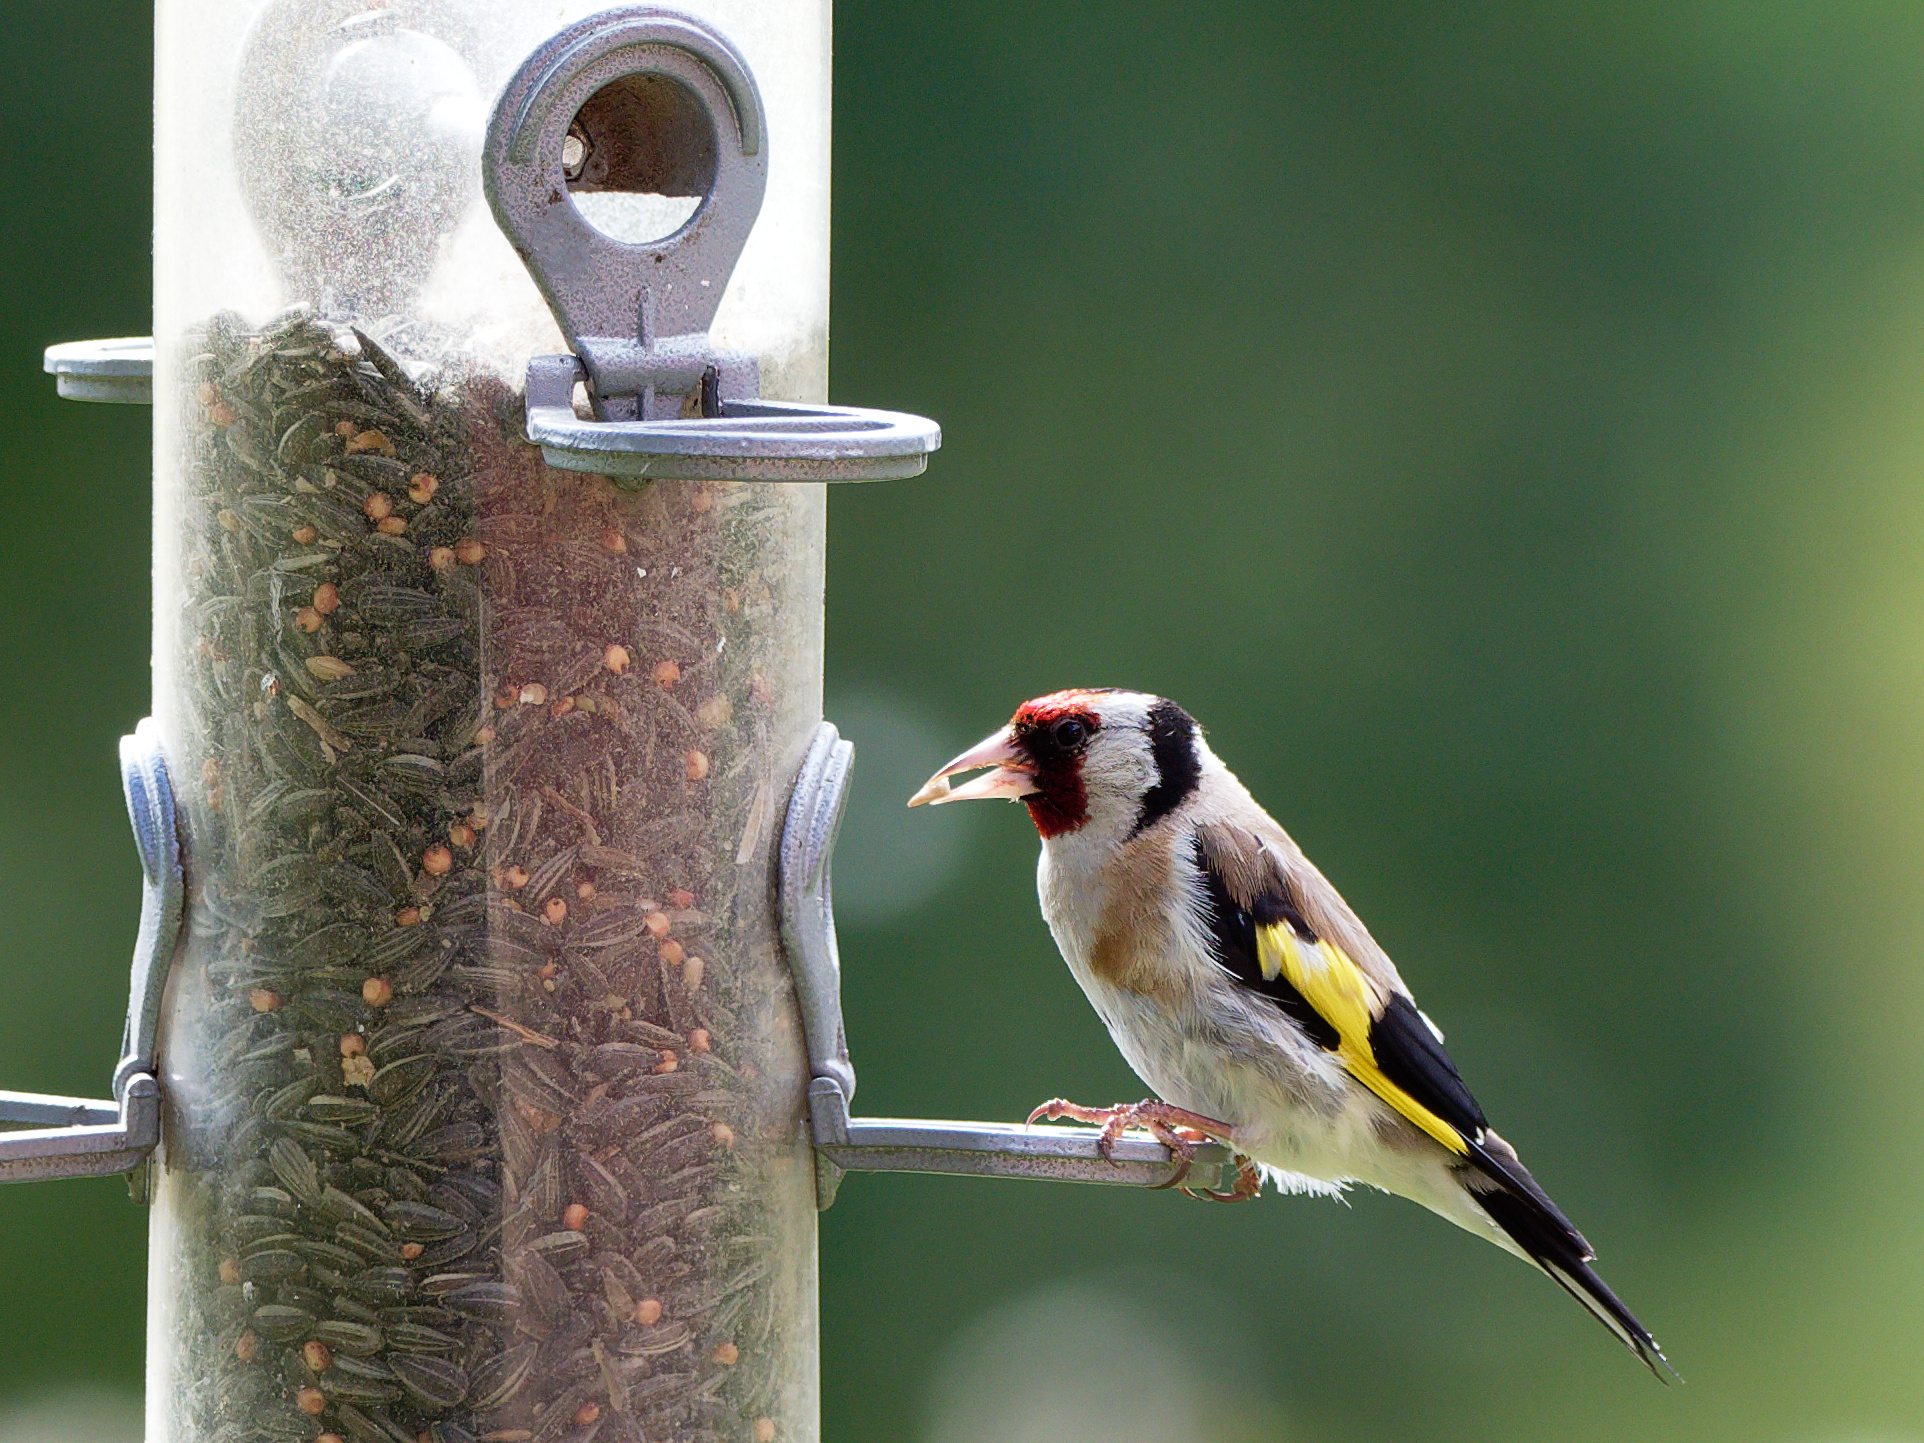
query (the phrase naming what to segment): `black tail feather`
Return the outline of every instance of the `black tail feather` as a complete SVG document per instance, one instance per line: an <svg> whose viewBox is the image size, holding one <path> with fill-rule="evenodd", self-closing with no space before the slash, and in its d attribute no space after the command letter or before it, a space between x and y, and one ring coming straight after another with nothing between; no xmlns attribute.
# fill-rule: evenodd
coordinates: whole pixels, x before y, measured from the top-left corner
<svg viewBox="0 0 1924 1443"><path fill-rule="evenodd" d="M1661 1382L1677 1377L1653 1337L1589 1265L1594 1254L1578 1232L1536 1184L1505 1144L1493 1138L1499 1147L1473 1150L1474 1162L1482 1176L1470 1179L1472 1195L1485 1212L1528 1256L1630 1349Z"/></svg>
<svg viewBox="0 0 1924 1443"><path fill-rule="evenodd" d="M1536 1215L1537 1226L1547 1237L1560 1236L1568 1248L1575 1251L1583 1262L1595 1258L1594 1249L1521 1163L1513 1148L1495 1133L1486 1129L1480 1138L1469 1144L1472 1162L1504 1192ZM1506 1226L1505 1230L1516 1238L1515 1232Z"/></svg>

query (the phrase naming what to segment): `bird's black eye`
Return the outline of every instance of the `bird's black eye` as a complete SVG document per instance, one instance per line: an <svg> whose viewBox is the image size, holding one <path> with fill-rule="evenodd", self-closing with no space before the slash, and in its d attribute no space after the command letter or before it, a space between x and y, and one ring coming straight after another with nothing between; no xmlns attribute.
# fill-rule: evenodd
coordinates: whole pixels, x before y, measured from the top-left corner
<svg viewBox="0 0 1924 1443"><path fill-rule="evenodd" d="M1051 731L1052 740L1064 750L1077 748L1085 742L1091 730L1087 723L1077 718L1069 717L1060 720L1053 724Z"/></svg>

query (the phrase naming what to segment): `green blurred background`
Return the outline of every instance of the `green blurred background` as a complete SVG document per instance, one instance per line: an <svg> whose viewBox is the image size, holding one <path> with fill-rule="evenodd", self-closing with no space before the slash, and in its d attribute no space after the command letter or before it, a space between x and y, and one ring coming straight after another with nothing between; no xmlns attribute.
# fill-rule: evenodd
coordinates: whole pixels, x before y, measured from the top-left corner
<svg viewBox="0 0 1924 1443"><path fill-rule="evenodd" d="M853 1177L822 1225L825 1436L832 1439L1635 1440L1910 1443L1924 1438L1924 892L1924 84L1924 6L1865 4L997 6L846 0L838 7L834 395L939 417L947 444L924 479L837 491L831 506L829 710L859 742L859 790L839 865L849 1020L865 1113L1012 1118L1057 1092L1096 1103L1140 1094L1052 950L1032 897L1033 834L1017 809L901 810L912 785L1032 694L1075 683L1146 687L1179 698L1395 954L1491 1114L1603 1251L1605 1272L1661 1337L1688 1385L1660 1388L1547 1281L1408 1204L1375 1196L1210 1208L1173 1196L963 1180ZM57 403L37 359L48 341L148 329L149 11L13 0L3 10L7 304L1 313L0 742L0 1082L47 1091L97 1091L114 1056L137 895L112 746L147 705L147 416ZM106 1407L140 1387L144 1220L114 1181L0 1190L0 1438L36 1436L32 1400L77 1387Z"/></svg>

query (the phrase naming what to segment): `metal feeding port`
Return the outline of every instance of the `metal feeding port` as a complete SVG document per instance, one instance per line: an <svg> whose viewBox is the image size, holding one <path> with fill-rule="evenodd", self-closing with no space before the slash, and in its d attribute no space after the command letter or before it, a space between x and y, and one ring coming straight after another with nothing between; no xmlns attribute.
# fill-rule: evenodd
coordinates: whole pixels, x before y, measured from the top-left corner
<svg viewBox="0 0 1924 1443"><path fill-rule="evenodd" d="M509 83L488 129L482 176L494 215L542 290L574 354L533 358L527 372L527 430L551 466L631 480L869 481L918 475L940 443L940 427L925 418L893 412L761 400L754 358L713 348L707 332L762 205L769 150L760 95L743 59L727 41L700 24L658 13L594 18L562 31L532 54ZM572 190L625 190L700 198L696 210L677 231L657 241L633 245L601 233L568 198ZM591 419L576 416L576 385L584 385Z"/></svg>
<svg viewBox="0 0 1924 1443"><path fill-rule="evenodd" d="M669 12L635 10L594 16L558 33L528 57L497 103L484 146L482 178L495 218L540 287L574 353L532 358L526 374L526 428L548 465L634 483L650 479L845 482L901 479L920 474L941 442L940 426L925 417L885 410L762 399L755 357L714 347L707 332L762 206L768 141L759 90L735 47L707 27ZM64 398L146 404L152 400L152 338L125 338L51 346L44 363ZM632 190L697 197L696 211L672 235L637 245L604 235L570 201L571 193ZM576 388L582 387L591 416L577 415Z"/></svg>

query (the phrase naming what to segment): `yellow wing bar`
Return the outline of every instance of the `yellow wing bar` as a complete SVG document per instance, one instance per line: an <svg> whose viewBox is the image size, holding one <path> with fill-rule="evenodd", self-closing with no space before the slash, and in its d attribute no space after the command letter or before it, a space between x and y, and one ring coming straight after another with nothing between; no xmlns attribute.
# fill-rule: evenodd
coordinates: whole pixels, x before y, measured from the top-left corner
<svg viewBox="0 0 1924 1443"><path fill-rule="evenodd" d="M1375 986L1344 951L1325 939L1306 945L1285 922L1258 927L1259 964L1264 981L1282 976L1338 1034L1338 1056L1353 1076L1387 1104L1454 1154L1467 1154L1468 1146L1459 1132L1382 1073L1369 1039L1380 997Z"/></svg>

